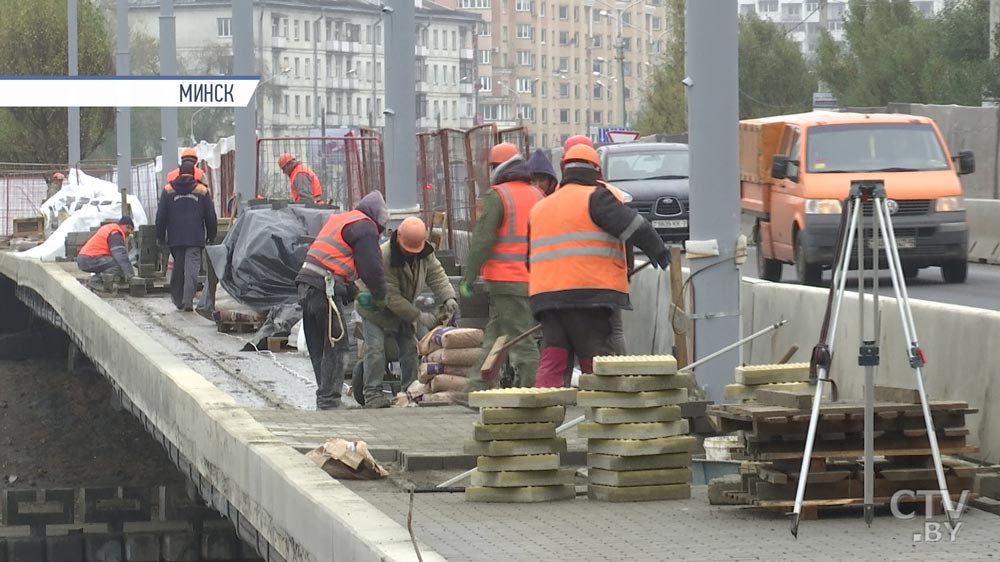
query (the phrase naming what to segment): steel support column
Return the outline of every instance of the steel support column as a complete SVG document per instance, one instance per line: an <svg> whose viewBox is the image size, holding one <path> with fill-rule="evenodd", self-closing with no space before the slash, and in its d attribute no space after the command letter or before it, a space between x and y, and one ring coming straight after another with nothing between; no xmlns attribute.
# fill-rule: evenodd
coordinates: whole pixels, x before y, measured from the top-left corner
<svg viewBox="0 0 1000 562"><path fill-rule="evenodd" d="M256 90L246 107L235 108L235 141L236 145L234 183L235 189L244 202L252 200L255 196L256 158L256 138L255 131L257 104ZM254 2L246 0L232 0L233 74L240 76L255 76L254 59L255 51L254 47L253 18Z"/></svg>
<svg viewBox="0 0 1000 562"><path fill-rule="evenodd" d="M160 75L169 76L177 74L176 40L176 23L174 13L174 0L160 0L159 43ZM164 179L167 173L178 166L178 109L165 107L161 109L161 133L162 175Z"/></svg>
<svg viewBox="0 0 1000 562"><path fill-rule="evenodd" d="M123 193L131 193L131 107L119 107L117 111L116 127L117 131L117 163L118 167L117 182L119 190ZM126 76L130 74L129 34L128 27L128 0L117 0L116 10L117 14L117 39L116 74L120 76ZM125 210L123 206L123 215Z"/></svg>
<svg viewBox="0 0 1000 562"><path fill-rule="evenodd" d="M383 137L385 158L386 198L391 209L410 209L418 206L417 187L416 140L415 37L416 35L414 0L388 0L383 10L383 17L386 113L385 118L385 133Z"/></svg>
<svg viewBox="0 0 1000 562"><path fill-rule="evenodd" d="M68 76L78 76L78 43L79 39L78 32L78 0L67 0L68 46ZM68 112L68 165L73 166L78 164L81 158L80 107L69 107Z"/></svg>

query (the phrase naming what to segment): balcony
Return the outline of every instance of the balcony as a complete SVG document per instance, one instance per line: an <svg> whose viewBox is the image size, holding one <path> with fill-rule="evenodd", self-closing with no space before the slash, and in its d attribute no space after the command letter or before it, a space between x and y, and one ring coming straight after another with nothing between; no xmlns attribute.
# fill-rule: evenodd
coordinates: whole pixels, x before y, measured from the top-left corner
<svg viewBox="0 0 1000 562"><path fill-rule="evenodd" d="M465 60L473 60L475 57L474 50L470 48L460 49L459 58Z"/></svg>
<svg viewBox="0 0 1000 562"><path fill-rule="evenodd" d="M270 40L270 44L271 48L276 49L287 49L287 38L279 36L272 36Z"/></svg>
<svg viewBox="0 0 1000 562"><path fill-rule="evenodd" d="M431 56L431 49L425 46L416 45L415 48L415 56L419 58L426 58Z"/></svg>
<svg viewBox="0 0 1000 562"><path fill-rule="evenodd" d="M358 83L359 81L356 77L351 76L347 77L326 77L326 89L345 90L355 90L359 88Z"/></svg>
<svg viewBox="0 0 1000 562"><path fill-rule="evenodd" d="M459 83L459 93L463 95L472 95L474 92L474 88L473 84L465 83Z"/></svg>
<svg viewBox="0 0 1000 562"><path fill-rule="evenodd" d="M328 40L326 43L326 50L329 52L352 53L361 53L361 44L358 42L342 40Z"/></svg>

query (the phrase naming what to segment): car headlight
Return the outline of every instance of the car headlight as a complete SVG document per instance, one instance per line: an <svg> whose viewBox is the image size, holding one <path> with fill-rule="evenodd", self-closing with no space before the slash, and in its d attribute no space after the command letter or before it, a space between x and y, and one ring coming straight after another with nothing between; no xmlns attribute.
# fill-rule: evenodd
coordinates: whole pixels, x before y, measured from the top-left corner
<svg viewBox="0 0 1000 562"><path fill-rule="evenodd" d="M938 212L961 211L965 209L964 202L964 197L960 196L953 196L949 197L936 198L935 202L935 211Z"/></svg>
<svg viewBox="0 0 1000 562"><path fill-rule="evenodd" d="M806 199L805 212L808 214L840 214L842 211L841 201L836 199Z"/></svg>
<svg viewBox="0 0 1000 562"><path fill-rule="evenodd" d="M617 188L621 193L623 197L622 203L628 203L632 201L633 201L633 196L628 192L620 188Z"/></svg>

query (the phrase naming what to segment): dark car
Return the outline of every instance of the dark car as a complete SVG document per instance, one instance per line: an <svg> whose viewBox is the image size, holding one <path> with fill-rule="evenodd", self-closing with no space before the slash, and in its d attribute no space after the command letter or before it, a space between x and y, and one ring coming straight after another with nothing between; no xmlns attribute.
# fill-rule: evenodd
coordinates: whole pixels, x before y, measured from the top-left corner
<svg viewBox="0 0 1000 562"><path fill-rule="evenodd" d="M688 145L677 143L643 143L637 142L605 145L597 148L605 180L630 195L632 200L627 202L650 222L664 241L670 243L679 243L689 239L689 156Z"/></svg>

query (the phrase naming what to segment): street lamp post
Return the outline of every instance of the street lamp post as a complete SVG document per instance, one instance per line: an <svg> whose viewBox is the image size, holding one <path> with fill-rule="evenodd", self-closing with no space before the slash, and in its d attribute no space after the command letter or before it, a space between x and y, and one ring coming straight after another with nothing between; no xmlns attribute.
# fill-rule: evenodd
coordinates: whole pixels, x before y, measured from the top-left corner
<svg viewBox="0 0 1000 562"><path fill-rule="evenodd" d="M615 7L615 12L617 27L617 35L615 44L616 50L616 58L618 65L619 81L619 93L620 97L619 102L621 114L621 121L623 125L627 127L628 123L625 99L624 70L624 45L625 43L623 31L624 24L623 19L623 14L631 8L646 1L647 0L635 0L635 1L621 8ZM601 10L601 15L610 16L610 12L606 10ZM611 7L608 3L601 0L597 0L606 6Z"/></svg>
<svg viewBox="0 0 1000 562"><path fill-rule="evenodd" d="M258 83L255 89L255 93L265 85L272 81L279 76L286 75L290 72L291 67L287 67L280 70L280 73L272 76ZM262 98L260 106L260 110L256 112L258 137L263 134L263 109L264 103ZM193 119L194 115L192 115L191 122L192 122L191 129L192 139L193 137ZM197 114L200 109L194 113Z"/></svg>
<svg viewBox="0 0 1000 562"><path fill-rule="evenodd" d="M372 38L371 36L372 48L371 56L372 58L372 65L371 106L369 114L369 128L374 129L376 124L376 98L377 94L376 90L377 78L376 47L377 43L375 38L378 33L378 29L383 21L384 12L380 12L378 17L372 27Z"/></svg>
<svg viewBox="0 0 1000 562"><path fill-rule="evenodd" d="M518 127L523 126L523 118L520 112L520 106L521 106L519 94L515 91L511 89L504 82L498 81L496 83L499 85L514 97L516 106L515 107L515 112L518 117Z"/></svg>

